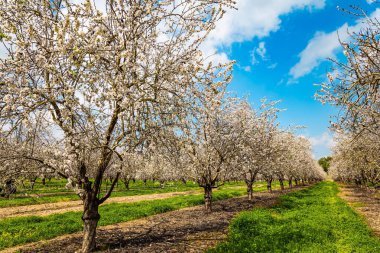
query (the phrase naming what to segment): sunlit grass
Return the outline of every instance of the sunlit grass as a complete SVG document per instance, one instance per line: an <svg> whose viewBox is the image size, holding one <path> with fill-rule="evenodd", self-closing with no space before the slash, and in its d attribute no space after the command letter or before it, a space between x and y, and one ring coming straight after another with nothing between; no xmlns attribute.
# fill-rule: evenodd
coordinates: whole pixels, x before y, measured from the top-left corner
<svg viewBox="0 0 380 253"><path fill-rule="evenodd" d="M228 241L219 245L209 253L230 252L313 252L317 253L324 252L361 252L365 253L374 252L380 252L380 240L376 238L360 216L341 199L337 196L338 188L336 184L332 182L323 182L311 188L285 195L280 197L280 204L272 208L266 209L257 209L241 213L231 224Z"/></svg>
<svg viewBox="0 0 380 253"><path fill-rule="evenodd" d="M23 190L22 194L13 195L11 199L0 198L0 208L6 207L41 204L75 200L79 200L79 198L73 191L69 191L64 187L67 182L63 179L59 180L53 178L51 182L47 182L45 186L41 184L40 179L38 179L33 191L27 190ZM159 193L193 191L201 191L201 188L195 183L190 181L185 184L181 182L167 182L164 187L160 186L159 182L155 181L156 182L149 181L145 184L140 179L135 182L131 181L130 186L130 190L126 190L123 184L120 182L118 187L114 191L110 197L116 197L131 196L152 194ZM223 185L222 187L244 186L244 182L233 182ZM45 194L47 193L52 193L52 195L36 197L35 194ZM105 193L106 187L103 183L103 194ZM68 192L64 195L58 193L60 192ZM26 182L24 186L29 186ZM33 197L29 195L34 193Z"/></svg>
<svg viewBox="0 0 380 253"><path fill-rule="evenodd" d="M26 217L10 218L0 220L0 249L22 244L53 238L60 235L81 231L82 227L81 212L66 212L68 213L56 214L43 217L30 216ZM174 197L166 199L158 200L144 201L132 203L117 203L107 204L100 207L100 212L101 218L99 224L101 226L123 222L173 210L203 204L203 195L191 195ZM243 188L231 188L225 187L225 188L215 192L213 196L214 201L245 195L247 191ZM263 191L265 187L260 187L255 190Z"/></svg>

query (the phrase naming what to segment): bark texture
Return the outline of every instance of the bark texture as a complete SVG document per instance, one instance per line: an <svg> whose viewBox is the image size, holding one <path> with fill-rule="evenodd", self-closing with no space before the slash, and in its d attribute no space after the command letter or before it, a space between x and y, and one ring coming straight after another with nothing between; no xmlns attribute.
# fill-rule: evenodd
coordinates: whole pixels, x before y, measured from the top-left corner
<svg viewBox="0 0 380 253"><path fill-rule="evenodd" d="M267 180L267 189L270 193L274 192L272 190L272 180Z"/></svg>
<svg viewBox="0 0 380 253"><path fill-rule="evenodd" d="M204 188L204 192L205 210L207 212L211 212L212 210L212 186L210 185L206 185Z"/></svg>
<svg viewBox="0 0 380 253"><path fill-rule="evenodd" d="M248 199L251 201L253 198L253 183L249 182L247 184L247 189Z"/></svg>
<svg viewBox="0 0 380 253"><path fill-rule="evenodd" d="M95 196L92 192L88 192L85 197L84 204L84 212L82 218L82 219L84 223L84 230L82 246L81 252L86 253L94 251L96 247L96 240L95 242L97 224L100 218L100 215L98 211L99 205L99 201L96 195Z"/></svg>
<svg viewBox="0 0 380 253"><path fill-rule="evenodd" d="M293 188L293 183L292 179L289 179L288 183L289 181L289 188Z"/></svg>
<svg viewBox="0 0 380 253"><path fill-rule="evenodd" d="M281 179L279 181L280 183L281 191L284 191L285 190L284 181L285 180Z"/></svg>

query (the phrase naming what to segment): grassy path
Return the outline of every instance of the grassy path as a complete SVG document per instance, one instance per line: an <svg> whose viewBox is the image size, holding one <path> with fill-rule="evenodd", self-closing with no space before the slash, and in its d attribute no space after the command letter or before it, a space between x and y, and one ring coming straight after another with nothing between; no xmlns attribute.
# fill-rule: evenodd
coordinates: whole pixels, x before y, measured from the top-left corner
<svg viewBox="0 0 380 253"><path fill-rule="evenodd" d="M339 184L340 190L339 197L347 201L350 206L363 216L366 218L367 223L378 237L380 238L380 191L368 191L367 189L341 184Z"/></svg>
<svg viewBox="0 0 380 253"><path fill-rule="evenodd" d="M13 195L11 199L0 198L0 210L3 208L7 208L16 206L37 205L62 202L75 201L80 200L78 196L71 190L65 189L65 181L61 180L56 180L45 186L38 185L33 192L29 190ZM186 191L197 190L200 188L195 184L189 181L185 184L177 182L170 182L163 188L157 183L148 182L145 186L140 180L135 183L131 182L130 190L125 190L121 185L113 192L111 197L122 197L153 194L173 192L181 192ZM106 189L103 185L102 193L105 195ZM228 186L241 185L241 183L239 184L232 184Z"/></svg>
<svg viewBox="0 0 380 253"><path fill-rule="evenodd" d="M82 230L81 212L69 212L52 214L44 216L34 216L15 217L0 219L0 250L18 245L50 239L58 236L77 232ZM101 226L109 225L124 222L174 210L203 204L203 195L199 194L194 194L167 198L163 199L149 200L130 203L111 203L103 205L99 209L101 217L99 224ZM213 201L221 200L246 195L246 187L226 185L213 193ZM265 185L258 183L253 190L256 192L262 192L266 190ZM278 183L273 185L273 189L279 189Z"/></svg>
<svg viewBox="0 0 380 253"><path fill-rule="evenodd" d="M70 191L64 188L64 185L61 181L63 180L51 181L52 185L43 187L39 184L34 191L27 190L29 191L20 192L14 195L9 199L0 197L0 213L4 207L5 208L23 206L42 205L50 203L57 203L81 200L71 189ZM136 183L131 182L130 190L127 190L121 185L112 192L111 198L120 197L125 197L156 194L167 193L172 193L190 191L202 191L198 185L190 181L185 184L181 182L169 182L162 188L158 182L149 182L145 185L140 181L136 181ZM232 187L245 187L245 182L231 182L223 185L221 188ZM264 182L255 182L256 187L264 185ZM107 192L105 185L102 188L102 196ZM273 185L278 187L279 182L275 181ZM2 211L6 213L8 211Z"/></svg>
<svg viewBox="0 0 380 253"><path fill-rule="evenodd" d="M82 200L77 200L75 201L70 201L54 203L49 203L37 205L22 206L18 206L5 208L0 208L0 219L6 218L26 216L45 216L53 214L69 212L77 212L83 210L83 204ZM156 194L140 195L120 197L113 197L106 200L105 204L116 203L131 203L140 201L164 199L179 196L195 194L201 194L201 190L194 190L192 191L176 192L160 193Z"/></svg>
<svg viewBox="0 0 380 253"><path fill-rule="evenodd" d="M227 242L221 244L214 249L209 251L210 253L223 252L237 252L241 253L248 252L321 252L357 252L370 253L380 252L380 240L374 236L373 232L368 227L362 217L357 214L346 202L337 196L339 191L336 183L332 182L323 182L308 189L286 195L280 197L280 203L273 208L265 209L257 209L242 213L231 223L229 237Z"/></svg>
<svg viewBox="0 0 380 253"><path fill-rule="evenodd" d="M97 252L111 253L128 252L185 252L200 253L216 245L227 238L229 222L240 212L254 208L261 207L270 207L277 203L278 196L302 189L296 188L291 190L288 189L283 192L277 190L272 193L264 192L255 192L253 201L248 201L246 197L231 198L217 201L213 204L213 212L209 214L204 212L203 206L196 206L163 213L136 220L100 227L97 234ZM25 245L20 248L9 248L13 252L18 249L25 253L53 252L68 253L76 252L81 246L81 241L82 233L80 232L75 234L60 236L51 240L34 243Z"/></svg>
<svg viewBox="0 0 380 253"><path fill-rule="evenodd" d="M26 243L49 239L62 235L77 232L82 230L81 212L67 212L60 214L54 214L42 217L38 216L34 216L7 218L0 220L0 249L2 249ZM129 203L112 203L101 206L99 210L101 217L99 225L102 226L119 223L170 211L203 204L203 195L187 195L185 196L179 196L165 199L144 201ZM220 200L245 195L247 189L233 187L231 188L224 188L214 193L214 200ZM264 191L263 187L256 190Z"/></svg>

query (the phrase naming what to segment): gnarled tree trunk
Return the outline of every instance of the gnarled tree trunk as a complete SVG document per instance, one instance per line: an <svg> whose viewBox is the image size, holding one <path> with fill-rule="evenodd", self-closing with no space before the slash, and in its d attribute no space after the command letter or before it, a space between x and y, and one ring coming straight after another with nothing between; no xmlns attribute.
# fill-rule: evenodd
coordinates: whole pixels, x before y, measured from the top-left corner
<svg viewBox="0 0 380 253"><path fill-rule="evenodd" d="M289 188L293 188L293 184L292 179L291 177L288 181L289 183Z"/></svg>
<svg viewBox="0 0 380 253"><path fill-rule="evenodd" d="M273 179L268 179L266 180L267 184L267 189L270 193L274 192L272 190L272 183Z"/></svg>
<svg viewBox="0 0 380 253"><path fill-rule="evenodd" d="M37 178L32 178L28 181L30 181L30 190L33 190L34 188L35 183Z"/></svg>
<svg viewBox="0 0 380 253"><path fill-rule="evenodd" d="M112 192L119 177L119 173L118 173L106 195L99 199L98 194L100 190L100 183L96 183L102 180L96 180L93 188L91 187L92 183L85 177L84 189L84 193L81 197L84 203L84 211L82 217L84 224L84 230L81 253L88 253L94 251L96 247L96 232L97 226L100 216L98 209L100 204L101 204L110 197Z"/></svg>
<svg viewBox="0 0 380 253"><path fill-rule="evenodd" d="M284 191L285 190L284 181L281 177L279 180L281 189L281 191Z"/></svg>
<svg viewBox="0 0 380 253"><path fill-rule="evenodd" d="M247 186L247 189L248 199L251 200L253 199L253 185L255 181L257 174L257 172L250 170L245 176L245 182Z"/></svg>
<svg viewBox="0 0 380 253"><path fill-rule="evenodd" d="M84 212L82 216L82 219L84 223L84 230L82 246L81 252L86 253L94 251L96 247L96 240L95 242L97 224L100 218L100 215L98 211L99 203L99 201L96 195L91 192L87 192L85 196L84 203Z"/></svg>
<svg viewBox="0 0 380 253"><path fill-rule="evenodd" d="M130 189L129 186L130 182L130 178L128 177L124 177L123 180L123 182L127 191L128 190Z"/></svg>
<svg viewBox="0 0 380 253"><path fill-rule="evenodd" d="M253 199L253 182L247 182L247 189L248 199L251 200Z"/></svg>
<svg viewBox="0 0 380 253"><path fill-rule="evenodd" d="M210 185L206 185L202 188L204 188L204 192L205 210L207 212L211 212L212 210L212 186Z"/></svg>

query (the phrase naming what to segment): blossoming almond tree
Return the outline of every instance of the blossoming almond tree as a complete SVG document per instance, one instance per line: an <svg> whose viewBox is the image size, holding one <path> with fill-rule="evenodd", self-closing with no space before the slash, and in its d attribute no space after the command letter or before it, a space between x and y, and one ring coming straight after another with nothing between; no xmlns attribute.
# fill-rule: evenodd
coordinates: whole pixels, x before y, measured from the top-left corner
<svg viewBox="0 0 380 253"><path fill-rule="evenodd" d="M332 164L330 173L334 180L341 181L348 183L354 183L359 186L366 186L364 187L377 186L380 182L380 136L374 137L375 136L362 135L355 138L351 135L340 135L339 140L334 149Z"/></svg>
<svg viewBox="0 0 380 253"><path fill-rule="evenodd" d="M342 109L342 113L338 116L338 120L333 126L338 130L355 132L357 134L366 133L375 134L379 134L380 122L380 104L379 75L379 50L380 46L378 37L380 33L380 22L376 19L367 18L366 22L367 26L359 32L352 35L349 43L342 42L344 53L347 58L345 62L334 61L335 68L333 73L328 74L329 82L322 84L322 88L320 92L317 96L323 103L329 103Z"/></svg>
<svg viewBox="0 0 380 253"><path fill-rule="evenodd" d="M269 143L272 139L273 133L277 128L277 113L280 111L274 107L277 103L277 101L268 103L264 98L259 110L254 110L247 101L244 101L239 104L238 109L234 112L235 116L238 120L238 124L235 127L237 131L242 133L238 144L239 152L234 162L239 174L240 172L247 186L247 191L249 200L252 200L253 196L253 185L261 171L266 165L268 157Z"/></svg>
<svg viewBox="0 0 380 253"><path fill-rule="evenodd" d="M128 152L144 141L145 136L154 134L155 130L178 121L183 114L182 108L188 106L188 95L202 94L203 76L213 74L218 67L205 64L203 54L197 49L214 26L216 21L222 17L225 8L233 7L233 0L176 0L118 1L108 0L100 2L96 0L97 7L92 1L48 0L25 1L11 0L0 0L0 27L1 39L8 52L6 58L0 60L0 114L2 138L15 128L9 127L33 119L34 111L48 112L46 119L51 125L60 146L55 148L60 151L59 160L40 161L70 180L70 184L76 189L84 204L83 220L84 228L82 252L89 252L95 249L95 239L97 223L100 218L98 208L110 195L118 179L118 173L105 196L99 196L104 172L119 159L122 165L123 152Z"/></svg>
<svg viewBox="0 0 380 253"><path fill-rule="evenodd" d="M333 157L333 169L331 172L335 179L346 180L351 182L355 182L360 185L369 185L369 181L378 182L380 147L379 137L380 135L380 87L379 83L380 57L380 21L374 17L367 16L364 11L356 7L353 11L357 14L362 16L362 28L358 31L350 34L349 38L345 41L341 42L343 51L346 59L342 60L333 60L334 67L333 73L328 74L329 81L321 85L321 90L317 96L323 103L329 103L340 108L340 113L337 118L336 122L332 124L332 128L337 131L338 143L334 151L336 157Z"/></svg>
<svg viewBox="0 0 380 253"><path fill-rule="evenodd" d="M193 111L193 115L187 118L186 124L182 124L182 129L178 130L179 138L183 141L184 149L190 161L191 168L185 170L189 173L188 177L196 181L200 187L204 189L205 210L209 213L212 209L212 190L217 187L218 182L222 183L231 176L234 171L234 167L229 164L237 154L238 147L235 140L241 140L240 134L235 130L233 122L238 120L233 114L235 103L234 99L225 98L224 92L226 83L219 83L219 85L214 87L210 87L204 90L205 96L199 99L197 109Z"/></svg>
<svg viewBox="0 0 380 253"><path fill-rule="evenodd" d="M58 157L56 152L59 150L54 150L54 139L46 121L45 120L46 113L37 112L30 120L19 123L10 122L7 126L2 126L9 131L0 131L0 182L12 180L13 181L20 179L30 179L31 188L32 190L36 178L40 175L54 174L56 175L49 164L52 164L52 160ZM42 162L49 160L50 158L50 162Z"/></svg>

